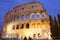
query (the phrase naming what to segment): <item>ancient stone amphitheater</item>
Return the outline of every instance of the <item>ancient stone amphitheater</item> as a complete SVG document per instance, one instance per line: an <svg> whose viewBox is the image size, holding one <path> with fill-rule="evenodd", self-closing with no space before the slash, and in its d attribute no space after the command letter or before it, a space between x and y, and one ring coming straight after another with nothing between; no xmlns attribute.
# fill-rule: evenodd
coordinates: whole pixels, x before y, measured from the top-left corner
<svg viewBox="0 0 60 40"><path fill-rule="evenodd" d="M47 39L45 38L51 39L51 38L50 34L51 35L50 31L49 18L49 17L46 11L40 2L32 2L30 3L29 3L17 6L18 7L13 8L13 10L9 11L5 16L4 25L3 29L2 38L22 38L26 37L28 40L29 37L39 39Z"/></svg>

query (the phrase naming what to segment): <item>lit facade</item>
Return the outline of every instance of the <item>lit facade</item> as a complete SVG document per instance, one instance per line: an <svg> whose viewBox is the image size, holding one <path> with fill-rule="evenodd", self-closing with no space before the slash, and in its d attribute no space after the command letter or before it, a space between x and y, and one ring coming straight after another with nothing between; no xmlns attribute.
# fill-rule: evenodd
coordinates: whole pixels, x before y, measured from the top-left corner
<svg viewBox="0 0 60 40"><path fill-rule="evenodd" d="M51 38L50 34L51 35L50 31L50 27L49 22L50 24L49 19L49 17L47 13L46 12L46 11L41 4L42 3L37 2L33 2L33 3L24 4L16 7L14 8L12 9L14 10L12 10L6 14L4 22L3 33L2 34L2 38L18 38L16 37L21 38L22 37L23 39L26 35L27 39L30 35L31 38L37 37L35 38L40 38L38 37L42 38L46 38L51 39Z"/></svg>

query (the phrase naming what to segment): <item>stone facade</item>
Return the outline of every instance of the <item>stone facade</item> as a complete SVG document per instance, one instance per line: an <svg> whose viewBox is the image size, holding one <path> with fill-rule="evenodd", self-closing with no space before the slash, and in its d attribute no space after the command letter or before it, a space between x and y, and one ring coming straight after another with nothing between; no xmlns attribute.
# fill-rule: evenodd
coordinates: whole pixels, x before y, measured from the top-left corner
<svg viewBox="0 0 60 40"><path fill-rule="evenodd" d="M13 10L9 11L6 15L5 17L3 30L2 37L3 38L17 38L15 37L22 38L20 37L24 38L26 35L27 39L29 36L32 38L35 36L37 39L40 35L40 38L51 38L51 36L49 35L51 35L50 31L49 18L48 14L47 14L45 9L43 7L40 2L31 2L33 3L29 3L17 6L18 7L13 8Z"/></svg>

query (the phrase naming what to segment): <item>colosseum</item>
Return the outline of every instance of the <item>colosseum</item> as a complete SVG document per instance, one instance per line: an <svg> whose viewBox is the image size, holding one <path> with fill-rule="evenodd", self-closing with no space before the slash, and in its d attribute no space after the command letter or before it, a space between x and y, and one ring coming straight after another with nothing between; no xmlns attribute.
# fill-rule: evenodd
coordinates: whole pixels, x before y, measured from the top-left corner
<svg viewBox="0 0 60 40"><path fill-rule="evenodd" d="M49 19L49 17L46 11L40 2L30 2L32 3L23 4L18 6L14 8L5 15L4 23L2 35L2 38L18 38L16 37L21 38L28 37L26 38L30 37L32 38L36 38L39 39L37 38L43 39L47 39L45 38L51 39L51 38L50 34L51 36L50 27L49 22L50 24Z"/></svg>

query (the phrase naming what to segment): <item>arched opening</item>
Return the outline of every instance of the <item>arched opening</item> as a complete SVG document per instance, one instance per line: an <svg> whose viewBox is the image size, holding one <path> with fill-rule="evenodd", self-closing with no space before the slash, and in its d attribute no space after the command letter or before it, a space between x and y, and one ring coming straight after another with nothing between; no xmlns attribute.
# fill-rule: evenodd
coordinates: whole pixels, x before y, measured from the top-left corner
<svg viewBox="0 0 60 40"><path fill-rule="evenodd" d="M36 34L33 34L33 38L37 37L36 36Z"/></svg>
<svg viewBox="0 0 60 40"><path fill-rule="evenodd" d="M37 23L37 28L41 28L41 24L39 23Z"/></svg>
<svg viewBox="0 0 60 40"><path fill-rule="evenodd" d="M15 30L15 24L13 27L13 30Z"/></svg>
<svg viewBox="0 0 60 40"><path fill-rule="evenodd" d="M42 19L44 19L45 18L45 14L43 12L42 14Z"/></svg>
<svg viewBox="0 0 60 40"><path fill-rule="evenodd" d="M37 13L36 16L37 19L40 18L40 13Z"/></svg>
<svg viewBox="0 0 60 40"><path fill-rule="evenodd" d="M35 28L35 23L32 23L32 28Z"/></svg>
<svg viewBox="0 0 60 40"><path fill-rule="evenodd" d="M24 15L22 15L22 20L24 20Z"/></svg>
<svg viewBox="0 0 60 40"><path fill-rule="evenodd" d="M14 17L14 23L16 21L16 17Z"/></svg>
<svg viewBox="0 0 60 40"><path fill-rule="evenodd" d="M16 21L16 17L14 17L13 19L12 17L12 22L15 22Z"/></svg>
<svg viewBox="0 0 60 40"><path fill-rule="evenodd" d="M27 40L27 37L25 35L24 40Z"/></svg>
<svg viewBox="0 0 60 40"><path fill-rule="evenodd" d="M26 18L26 19L30 19L28 18L30 17L27 13Z"/></svg>
<svg viewBox="0 0 60 40"><path fill-rule="evenodd" d="M35 17L35 15L33 14L31 14L31 18L34 19Z"/></svg>
<svg viewBox="0 0 60 40"><path fill-rule="evenodd" d="M26 26L26 28L29 28L29 23L27 23Z"/></svg>
<svg viewBox="0 0 60 40"><path fill-rule="evenodd" d="M21 9L24 10L24 8Z"/></svg>
<svg viewBox="0 0 60 40"><path fill-rule="evenodd" d="M18 15L17 20L20 20L20 16L19 17Z"/></svg>
<svg viewBox="0 0 60 40"><path fill-rule="evenodd" d="M38 33L38 39L40 37L40 33Z"/></svg>
<svg viewBox="0 0 60 40"><path fill-rule="evenodd" d="M20 28L23 29L24 28L24 24L22 24Z"/></svg>
<svg viewBox="0 0 60 40"><path fill-rule="evenodd" d="M18 26L17 24L16 29L19 29L19 25Z"/></svg>
<svg viewBox="0 0 60 40"><path fill-rule="evenodd" d="M48 23L44 22L44 28L47 28L47 24Z"/></svg>

